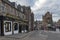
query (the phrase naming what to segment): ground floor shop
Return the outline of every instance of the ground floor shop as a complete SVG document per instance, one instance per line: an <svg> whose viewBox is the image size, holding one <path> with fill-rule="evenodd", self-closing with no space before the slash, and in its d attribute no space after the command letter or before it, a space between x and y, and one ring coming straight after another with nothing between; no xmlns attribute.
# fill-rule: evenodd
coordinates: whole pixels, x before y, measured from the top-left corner
<svg viewBox="0 0 60 40"><path fill-rule="evenodd" d="M23 25L19 24L19 33L23 32L21 33L25 32L28 32L28 26L27 25Z"/></svg>
<svg viewBox="0 0 60 40"><path fill-rule="evenodd" d="M15 19L8 17L0 16L0 35L10 35L17 34L21 32L23 31L21 30L26 31L28 31L28 26L26 25L21 25L20 21L19 23L20 20Z"/></svg>
<svg viewBox="0 0 60 40"><path fill-rule="evenodd" d="M19 26L18 22L13 21L15 22L9 21L3 21L3 25L4 29L3 27L4 31L4 35L8 35L15 34L19 33L19 28L18 30Z"/></svg>

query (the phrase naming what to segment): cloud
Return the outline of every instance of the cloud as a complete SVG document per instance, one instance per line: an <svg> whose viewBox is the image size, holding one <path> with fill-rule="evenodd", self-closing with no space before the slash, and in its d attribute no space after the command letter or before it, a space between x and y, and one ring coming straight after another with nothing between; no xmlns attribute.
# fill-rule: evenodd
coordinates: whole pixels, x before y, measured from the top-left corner
<svg viewBox="0 0 60 40"><path fill-rule="evenodd" d="M31 9L32 9L32 11L38 10L39 9L45 4L46 0L36 0L35 4L34 5Z"/></svg>
<svg viewBox="0 0 60 40"><path fill-rule="evenodd" d="M12 2L16 2L16 3L21 5L24 6L33 6L35 1L37 0L9 0Z"/></svg>
<svg viewBox="0 0 60 40"><path fill-rule="evenodd" d="M38 6L36 5L33 6L32 9L35 15L44 15L47 11L50 11L52 14L53 15L53 19L54 21L58 21L60 19L60 0L47 0L42 5L38 4ZM39 17L41 17L41 16L37 16L37 18L36 19L39 19ZM42 19L40 18L40 19ZM36 3L36 2L35 2ZM39 3L39 2L38 3ZM37 9L37 10L36 9Z"/></svg>
<svg viewBox="0 0 60 40"><path fill-rule="evenodd" d="M19 0L18 3L22 5L29 6L29 1L27 0Z"/></svg>
<svg viewBox="0 0 60 40"><path fill-rule="evenodd" d="M60 14L56 14L58 13L52 15L54 21L58 21L60 18Z"/></svg>
<svg viewBox="0 0 60 40"><path fill-rule="evenodd" d="M34 19L37 20L42 20L42 15L38 14L35 14ZM41 17L40 18L40 16L41 16Z"/></svg>
<svg viewBox="0 0 60 40"><path fill-rule="evenodd" d="M9 0L12 2L17 1L15 0Z"/></svg>
<svg viewBox="0 0 60 40"><path fill-rule="evenodd" d="M29 6L29 1L27 0L11 0L9 1L16 2L18 4L22 5Z"/></svg>

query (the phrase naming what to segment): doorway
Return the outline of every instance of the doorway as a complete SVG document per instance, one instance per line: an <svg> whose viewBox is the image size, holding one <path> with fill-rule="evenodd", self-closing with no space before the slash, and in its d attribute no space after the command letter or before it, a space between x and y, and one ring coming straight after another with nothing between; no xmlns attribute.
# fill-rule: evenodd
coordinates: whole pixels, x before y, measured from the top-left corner
<svg viewBox="0 0 60 40"><path fill-rule="evenodd" d="M22 25L20 23L19 25L19 33L21 33L22 29Z"/></svg>
<svg viewBox="0 0 60 40"><path fill-rule="evenodd" d="M19 32L19 28L18 30L19 26L18 22L14 22L13 26L14 24L14 34L18 34Z"/></svg>

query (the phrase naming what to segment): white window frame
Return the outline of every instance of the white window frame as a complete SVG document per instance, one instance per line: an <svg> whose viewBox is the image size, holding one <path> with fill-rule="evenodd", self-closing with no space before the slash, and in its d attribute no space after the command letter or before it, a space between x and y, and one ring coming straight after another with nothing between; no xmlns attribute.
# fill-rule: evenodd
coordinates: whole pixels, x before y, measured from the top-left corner
<svg viewBox="0 0 60 40"><path fill-rule="evenodd" d="M19 23L17 22L13 22L13 24L16 23L18 24L18 30L14 30L14 34L18 34L19 32Z"/></svg>
<svg viewBox="0 0 60 40"><path fill-rule="evenodd" d="M12 35L12 21L4 21L4 35ZM11 31L10 32L6 32L5 29L5 23L7 22L11 22Z"/></svg>

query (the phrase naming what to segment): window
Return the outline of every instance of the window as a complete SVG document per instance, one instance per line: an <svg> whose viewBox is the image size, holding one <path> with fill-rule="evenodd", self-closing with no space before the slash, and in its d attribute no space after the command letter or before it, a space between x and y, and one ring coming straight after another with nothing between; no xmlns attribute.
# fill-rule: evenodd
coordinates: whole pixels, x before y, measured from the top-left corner
<svg viewBox="0 0 60 40"><path fill-rule="evenodd" d="M18 11L16 9L16 16L18 16Z"/></svg>
<svg viewBox="0 0 60 40"><path fill-rule="evenodd" d="M12 14L12 8L10 6L10 11Z"/></svg>
<svg viewBox="0 0 60 40"><path fill-rule="evenodd" d="M20 13L20 17L22 20L23 15L24 14Z"/></svg>
<svg viewBox="0 0 60 40"><path fill-rule="evenodd" d="M14 30L18 30L18 24L16 23L14 23Z"/></svg>
<svg viewBox="0 0 60 40"><path fill-rule="evenodd" d="M10 32L11 30L11 23L10 22L6 22L5 25L5 30L6 32Z"/></svg>
<svg viewBox="0 0 60 40"><path fill-rule="evenodd" d="M22 13L23 12L23 8L21 8Z"/></svg>
<svg viewBox="0 0 60 40"><path fill-rule="evenodd" d="M3 12L5 8L5 3L4 4L3 2L1 6Z"/></svg>
<svg viewBox="0 0 60 40"><path fill-rule="evenodd" d="M4 6L2 6L2 10L4 10Z"/></svg>

